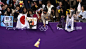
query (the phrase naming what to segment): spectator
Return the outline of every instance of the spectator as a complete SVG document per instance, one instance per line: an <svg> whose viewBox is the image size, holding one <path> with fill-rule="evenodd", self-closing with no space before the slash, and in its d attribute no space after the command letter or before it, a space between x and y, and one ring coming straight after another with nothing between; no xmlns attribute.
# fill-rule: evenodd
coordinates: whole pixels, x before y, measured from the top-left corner
<svg viewBox="0 0 86 49"><path fill-rule="evenodd" d="M5 6L5 12L7 9L8 5L7 4L3 5Z"/></svg>
<svg viewBox="0 0 86 49"><path fill-rule="evenodd" d="M69 1L65 0L64 2L63 0L63 5L66 10L69 9L70 9Z"/></svg>
<svg viewBox="0 0 86 49"><path fill-rule="evenodd" d="M56 0L50 0L51 4L55 6L56 8Z"/></svg>
<svg viewBox="0 0 86 49"><path fill-rule="evenodd" d="M43 22L45 28L46 21L49 21L49 15L47 7L45 7L41 15L41 18Z"/></svg>
<svg viewBox="0 0 86 49"><path fill-rule="evenodd" d="M7 7L7 10L4 14L7 16L12 16L12 12L11 8Z"/></svg>
<svg viewBox="0 0 86 49"><path fill-rule="evenodd" d="M33 6L30 8L34 11L36 11L38 8L38 6L36 2L34 2Z"/></svg>
<svg viewBox="0 0 86 49"><path fill-rule="evenodd" d="M2 10L1 3L0 5L0 10Z"/></svg>
<svg viewBox="0 0 86 49"><path fill-rule="evenodd" d="M24 8L20 8L19 3L20 0L7 0L7 3L7 4L5 2L6 2L6 1L2 0L4 1L5 4L3 5L1 5L0 12L1 10L1 15L5 15L9 16L13 15L15 20L19 14L20 13L26 14L30 17L37 17L38 18L38 22L39 22L43 21L44 24L45 26L45 22L44 21L48 21L47 20L51 21L52 19L52 23L53 22L57 21L57 16L59 21L60 20L63 19L61 18L66 19L66 15L67 11L66 13L67 10L69 14L71 10L72 12L71 11L72 15L75 14L76 14L77 8L80 1L81 4L82 5L86 3L83 2L84 0L81 1L82 0L77 0L76 3L76 5L75 6L71 6L71 7L70 9L69 1L67 0L62 1L64 0L56 0L56 1L60 1L58 2L59 4L59 6L55 7L56 6L55 0L27 0L23 0L24 4ZM85 19L85 6L82 6L82 10L79 15L79 18L84 19ZM27 11L28 8L29 11ZM10 5L6 5L8 4Z"/></svg>
<svg viewBox="0 0 86 49"><path fill-rule="evenodd" d="M51 8L54 7L50 2L49 0L47 3L47 7L49 15L51 14Z"/></svg>
<svg viewBox="0 0 86 49"><path fill-rule="evenodd" d="M24 7L22 11L24 12L21 13L26 14L28 13L26 8Z"/></svg>
<svg viewBox="0 0 86 49"><path fill-rule="evenodd" d="M34 17L38 18L36 14L35 13L34 15L32 10L29 10L28 13L28 17Z"/></svg>
<svg viewBox="0 0 86 49"><path fill-rule="evenodd" d="M59 2L59 6L57 6L58 11L60 8L61 10L62 4L62 2Z"/></svg>
<svg viewBox="0 0 86 49"><path fill-rule="evenodd" d="M1 9L2 14L0 15L4 15L5 11L5 6L3 5L1 5L2 11Z"/></svg>
<svg viewBox="0 0 86 49"><path fill-rule="evenodd" d="M6 0L1 0L1 3L2 1L5 5L6 4Z"/></svg>
<svg viewBox="0 0 86 49"><path fill-rule="evenodd" d="M9 5L13 8L11 9L15 9L17 7L15 6L19 4L19 0L10 0L9 3Z"/></svg>
<svg viewBox="0 0 86 49"><path fill-rule="evenodd" d="M32 1L28 0L28 9L31 9L31 2Z"/></svg>
<svg viewBox="0 0 86 49"><path fill-rule="evenodd" d="M52 22L56 22L56 8L54 6L51 10L51 20Z"/></svg>
<svg viewBox="0 0 86 49"><path fill-rule="evenodd" d="M42 0L43 4L47 5L47 0Z"/></svg>
<svg viewBox="0 0 86 49"><path fill-rule="evenodd" d="M41 17L41 16L43 9L41 8L37 10L36 13L36 14L38 18L38 22L42 22Z"/></svg>
<svg viewBox="0 0 86 49"><path fill-rule="evenodd" d="M19 5L17 5L15 10L14 11L14 19L16 20L20 12L21 14L22 12L22 10L21 10Z"/></svg>
<svg viewBox="0 0 86 49"><path fill-rule="evenodd" d="M31 1L33 0L23 0L24 6L25 7L28 9L31 9Z"/></svg>
<svg viewBox="0 0 86 49"><path fill-rule="evenodd" d="M38 7L41 8L42 8L42 1L39 1L39 3Z"/></svg>
<svg viewBox="0 0 86 49"><path fill-rule="evenodd" d="M16 3L12 0L10 0L9 3L10 6L13 10L14 8L14 3Z"/></svg>
<svg viewBox="0 0 86 49"><path fill-rule="evenodd" d="M61 17L65 17L64 18L66 21L66 16L65 18L66 14L65 8L61 7L61 9L59 15L59 19L60 21Z"/></svg>
<svg viewBox="0 0 86 49"><path fill-rule="evenodd" d="M79 14L79 18L86 19L86 6L82 6L82 10Z"/></svg>
<svg viewBox="0 0 86 49"><path fill-rule="evenodd" d="M77 14L75 12L75 6L71 6L70 10L71 12L71 17L73 14Z"/></svg>
<svg viewBox="0 0 86 49"><path fill-rule="evenodd" d="M82 1L84 4L82 5L86 5L86 0L82 0Z"/></svg>

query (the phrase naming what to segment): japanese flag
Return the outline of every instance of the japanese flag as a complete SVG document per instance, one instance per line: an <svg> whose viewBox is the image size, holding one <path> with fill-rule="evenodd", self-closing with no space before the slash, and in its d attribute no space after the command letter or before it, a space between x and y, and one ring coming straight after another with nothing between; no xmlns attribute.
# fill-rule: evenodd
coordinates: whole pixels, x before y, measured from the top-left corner
<svg viewBox="0 0 86 49"><path fill-rule="evenodd" d="M16 28L20 28L19 29L27 27L28 29L29 25L27 19L27 14L19 14L17 20L18 18Z"/></svg>

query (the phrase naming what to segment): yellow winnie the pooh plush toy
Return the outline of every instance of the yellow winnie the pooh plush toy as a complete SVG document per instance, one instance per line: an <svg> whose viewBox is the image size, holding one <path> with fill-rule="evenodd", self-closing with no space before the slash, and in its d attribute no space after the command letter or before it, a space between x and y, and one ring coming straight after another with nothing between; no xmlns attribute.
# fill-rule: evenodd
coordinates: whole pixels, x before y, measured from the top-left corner
<svg viewBox="0 0 86 49"><path fill-rule="evenodd" d="M21 7L22 7L24 3L22 2L24 1L19 1L20 3L19 2L20 6Z"/></svg>

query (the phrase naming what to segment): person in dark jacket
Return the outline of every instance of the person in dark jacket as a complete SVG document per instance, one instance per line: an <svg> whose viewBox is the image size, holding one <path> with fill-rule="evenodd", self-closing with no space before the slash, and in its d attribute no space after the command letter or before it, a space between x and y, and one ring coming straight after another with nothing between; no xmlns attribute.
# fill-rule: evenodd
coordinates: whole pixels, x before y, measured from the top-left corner
<svg viewBox="0 0 86 49"><path fill-rule="evenodd" d="M56 0L50 0L51 4L55 6L56 8Z"/></svg>
<svg viewBox="0 0 86 49"><path fill-rule="evenodd" d="M28 9L31 9L31 0L28 0L28 7L27 5Z"/></svg>
<svg viewBox="0 0 86 49"><path fill-rule="evenodd" d="M24 6L28 9L32 8L31 7L31 4L32 0L23 0Z"/></svg>
<svg viewBox="0 0 86 49"><path fill-rule="evenodd" d="M70 6L68 2L70 1L64 0L63 3L64 8L66 9L70 9Z"/></svg>
<svg viewBox="0 0 86 49"><path fill-rule="evenodd" d="M37 2L34 2L34 5L30 8L34 11L36 11L38 8Z"/></svg>
<svg viewBox="0 0 86 49"><path fill-rule="evenodd" d="M6 0L1 0L1 3L2 1L5 5L6 4Z"/></svg>
<svg viewBox="0 0 86 49"><path fill-rule="evenodd" d="M66 17L66 11L64 7L61 7L61 10L59 14L59 19L60 21L61 17L64 17L65 21L66 19L65 15Z"/></svg>
<svg viewBox="0 0 86 49"><path fill-rule="evenodd" d="M42 0L43 4L47 5L47 0Z"/></svg>
<svg viewBox="0 0 86 49"><path fill-rule="evenodd" d="M3 5L1 5L2 10L1 11L1 15L4 15L5 11L5 6Z"/></svg>
<svg viewBox="0 0 86 49"><path fill-rule="evenodd" d="M52 22L56 22L56 8L54 7L52 7L51 12L51 18Z"/></svg>
<svg viewBox="0 0 86 49"><path fill-rule="evenodd" d="M41 8L42 8L42 1L39 1L38 7Z"/></svg>
<svg viewBox="0 0 86 49"><path fill-rule="evenodd" d="M9 2L9 4L12 8L13 10L14 8L15 1L11 0Z"/></svg>
<svg viewBox="0 0 86 49"><path fill-rule="evenodd" d="M22 9L21 11L19 4L18 6L17 4L16 9L14 13L14 19L16 20L20 12L21 13L22 13Z"/></svg>

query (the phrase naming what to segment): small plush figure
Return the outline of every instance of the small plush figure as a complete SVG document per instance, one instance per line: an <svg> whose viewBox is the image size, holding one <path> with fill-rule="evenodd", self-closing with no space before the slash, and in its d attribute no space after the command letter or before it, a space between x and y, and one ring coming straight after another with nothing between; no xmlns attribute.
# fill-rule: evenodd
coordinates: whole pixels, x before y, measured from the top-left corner
<svg viewBox="0 0 86 49"><path fill-rule="evenodd" d="M22 2L24 1L19 1L20 3L19 2L20 6L21 7L22 7L24 3Z"/></svg>
<svg viewBox="0 0 86 49"><path fill-rule="evenodd" d="M70 9L67 9L66 12L66 17L69 12L70 14Z"/></svg>
<svg viewBox="0 0 86 49"><path fill-rule="evenodd" d="M40 40L39 38L38 40L34 45L34 46L39 48Z"/></svg>

